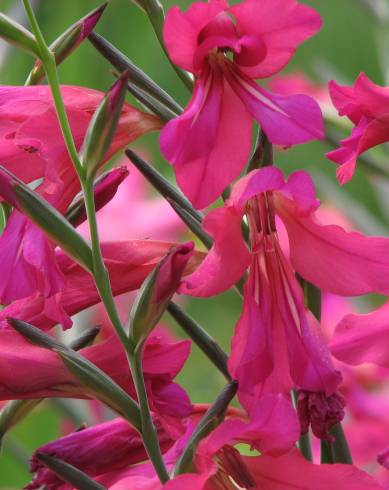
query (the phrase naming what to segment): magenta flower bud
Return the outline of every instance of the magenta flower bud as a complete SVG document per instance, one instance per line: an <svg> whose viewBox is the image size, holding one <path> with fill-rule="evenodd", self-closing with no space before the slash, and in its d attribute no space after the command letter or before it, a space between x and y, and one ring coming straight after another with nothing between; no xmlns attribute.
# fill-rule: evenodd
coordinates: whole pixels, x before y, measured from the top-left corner
<svg viewBox="0 0 389 490"><path fill-rule="evenodd" d="M302 433L307 433L310 425L313 432L319 439L334 442L334 437L330 434L329 430L343 419L345 414L344 409L346 403L344 397L337 393L327 396L323 393L318 393L300 390L298 397L298 413L300 421Z"/></svg>
<svg viewBox="0 0 389 490"><path fill-rule="evenodd" d="M120 166L122 167L116 168L104 175L96 183L94 187L94 196L96 211L100 210L102 208L113 199L121 183L126 179L129 174L129 172L126 166ZM84 222L87 218L84 202L82 197L74 203L67 211L66 216L73 226L77 227Z"/></svg>
<svg viewBox="0 0 389 490"><path fill-rule="evenodd" d="M90 427L86 429L73 433L44 445L35 452L31 460L31 472L36 473L35 477L25 488L30 490L39 489L42 485L52 489L59 487L63 482L49 469L42 464L37 457L38 453L55 457L68 463L92 477L98 476L107 472L116 470L139 463L147 458L147 454L144 448L142 440L138 432L123 419L117 417L116 419ZM174 442L156 418L155 421L162 450L167 450Z"/></svg>
<svg viewBox="0 0 389 490"><path fill-rule="evenodd" d="M50 49L54 54L57 66L61 63L87 38L97 24L107 5L107 2L95 9L71 26L63 33L50 45ZM43 66L40 60L38 60L31 71L27 81L27 85L34 85L39 83L44 78L45 74Z"/></svg>
<svg viewBox="0 0 389 490"><path fill-rule="evenodd" d="M190 242L189 243L175 247L168 253L146 279L133 305L130 316L131 327L130 328L130 337L134 346L138 347L142 346L148 336L159 320L166 308L170 300L178 288L187 265L193 254L194 243Z"/></svg>

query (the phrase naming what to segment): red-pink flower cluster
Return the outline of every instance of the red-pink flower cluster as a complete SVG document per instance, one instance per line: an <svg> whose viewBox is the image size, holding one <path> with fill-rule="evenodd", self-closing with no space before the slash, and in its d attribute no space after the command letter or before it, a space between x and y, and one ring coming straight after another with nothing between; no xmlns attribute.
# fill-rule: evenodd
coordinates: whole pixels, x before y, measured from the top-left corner
<svg viewBox="0 0 389 490"><path fill-rule="evenodd" d="M59 323L66 329L73 326L72 316L100 303L105 293L114 297L142 288L130 316L131 332L117 327L115 314L110 316L119 336L105 318L104 338L77 352L140 410L140 423L133 426L120 417L68 434L37 449L31 460L32 480L27 489L70 490L77 487L44 461L46 457L59 458L110 490L148 490L319 489L371 490L383 488L374 477L338 456L340 424L343 420L359 465L371 464L372 455L352 438L358 430L374 428L374 452L382 467L389 468L389 438L383 439L381 427L388 428L387 401L380 394L369 394L382 385L389 367L389 351L385 340L389 332L389 302L369 314L357 314L342 297L389 293L389 238L365 235L324 219L311 176L300 169L286 177L265 152L274 144L285 148L324 137L320 103L329 105L328 93L299 75L271 81L275 94L254 82L275 75L289 62L299 45L321 29L321 18L314 9L296 0L246 0L230 7L226 0L193 3L185 13L175 6L168 12L163 29L164 42L172 63L194 75L193 95L184 112L163 125L159 118L125 103L103 163L145 132L161 129L160 145L163 155L174 167L177 183L189 201L179 193L175 207L183 206L203 242L211 243L207 252L194 250L194 243L177 244L177 235L185 229L164 199L145 200L142 176L123 166L111 171L95 182L94 199L103 239L99 247L111 284L102 292L94 273L75 261L67 249L62 250L43 226L39 227L20 203L17 188L25 183L81 236L90 237L86 213L80 198L81 182L64 142L49 87L0 87L0 197L13 207L0 241L0 303L5 306L0 313L0 401L57 397L107 401L68 366L53 329ZM234 331L228 356L200 329L190 334L216 365L225 364L222 371L236 391L241 408L221 407L220 396L214 406L194 405L185 390L175 381L190 353L191 341L178 340L156 325L174 293L201 298L217 295L235 286L243 294L242 309ZM351 88L330 81L329 94L340 115L346 115L355 126L350 137L341 141L341 147L326 155L340 165L336 174L342 185L352 177L358 156L376 145L389 141L389 88L378 87L362 73ZM61 91L76 149L80 152L104 94L87 88L62 86ZM53 340L52 350L23 337L15 328L15 319L34 325ZM303 441L310 438L331 449L332 464L315 464L302 449ZM154 427L168 481L157 474L153 451L144 443L151 423ZM256 153L247 172L241 174L250 157L253 121L259 123L263 156ZM231 189L223 204L203 214L196 212L214 203L229 185ZM323 297L322 319L308 293L319 289ZM138 355L144 394L131 355ZM365 367L364 363L376 364L373 372ZM104 315L98 309L88 319ZM99 258L92 250L93 268ZM248 445L251 456L241 449Z"/></svg>

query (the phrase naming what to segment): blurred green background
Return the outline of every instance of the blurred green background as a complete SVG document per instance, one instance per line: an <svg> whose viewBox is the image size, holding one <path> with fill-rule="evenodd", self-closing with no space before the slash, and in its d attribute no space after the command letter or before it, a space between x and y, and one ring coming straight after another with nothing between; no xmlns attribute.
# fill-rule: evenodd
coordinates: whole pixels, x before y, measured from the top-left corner
<svg viewBox="0 0 389 490"><path fill-rule="evenodd" d="M378 84L385 84L387 47L380 50L386 40L384 16L380 14L380 23L361 0L312 0L303 2L316 8L322 15L324 24L320 33L301 47L285 72L303 71L319 83L326 83L329 78L335 78L340 82L351 83L362 70ZM352 183L341 192L334 178L335 168L323 155L330 148L320 141L277 154L277 164L288 171L305 168L312 172L322 198L340 207L358 226L371 233L385 230L387 226L387 205L381 195L382 179L373 178L360 167ZM130 0L111 0L96 30L114 44L183 105L188 100L189 94L168 63L145 16ZM28 482L26 461L32 450L60 434L61 409L46 403L40 407L17 427L6 440L5 448L0 456L0 489L20 488ZM86 42L59 68L61 83L87 86L105 91L113 81L108 63ZM227 348L233 327L239 315L239 300L230 292L216 298L189 301L185 308ZM37 16L46 40L52 41L71 24L100 3L94 0L42 0L34 3ZM224 381L194 347L190 361L179 378L190 394L194 402L212 402ZM32 65L32 59L28 55L8 47L0 40L0 84L23 84ZM158 153L157 135L144 137L140 144L149 148L157 167L171 177L171 170ZM26 24L20 1L0 1L1 11ZM175 4L171 0L164 2L166 9ZM187 6L189 2L180 1L180 5Z"/></svg>

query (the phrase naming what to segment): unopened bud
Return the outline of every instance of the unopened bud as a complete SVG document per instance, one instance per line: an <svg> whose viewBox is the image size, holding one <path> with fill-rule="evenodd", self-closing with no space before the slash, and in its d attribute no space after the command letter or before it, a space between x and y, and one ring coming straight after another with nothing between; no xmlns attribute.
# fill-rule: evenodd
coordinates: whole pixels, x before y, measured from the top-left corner
<svg viewBox="0 0 389 490"><path fill-rule="evenodd" d="M54 41L49 47L55 57L56 64L58 65L72 53L89 35L95 27L107 5L106 3L95 9L71 26ZM45 76L45 72L41 61L38 60L30 73L26 83L28 85L34 85L39 83Z"/></svg>
<svg viewBox="0 0 389 490"><path fill-rule="evenodd" d="M129 172L126 166L120 166L122 167L116 168L101 176L94 185L94 198L96 211L102 208L113 199L119 186L129 174ZM66 213L66 217L71 224L75 227L77 227L87 219L84 199L82 195L80 198L73 203Z"/></svg>
<svg viewBox="0 0 389 490"><path fill-rule="evenodd" d="M145 280L133 305L130 315L130 338L135 348L140 348L144 343L150 333L156 325L167 307L170 300L176 291L180 283L188 262L193 254L193 242L175 247L167 254Z"/></svg>
<svg viewBox="0 0 389 490"><path fill-rule="evenodd" d="M128 73L125 71L109 90L96 110L89 125L83 144L81 155L81 161L86 170L87 179L91 179L104 161L104 157L109 147L115 132L124 103L128 79Z"/></svg>

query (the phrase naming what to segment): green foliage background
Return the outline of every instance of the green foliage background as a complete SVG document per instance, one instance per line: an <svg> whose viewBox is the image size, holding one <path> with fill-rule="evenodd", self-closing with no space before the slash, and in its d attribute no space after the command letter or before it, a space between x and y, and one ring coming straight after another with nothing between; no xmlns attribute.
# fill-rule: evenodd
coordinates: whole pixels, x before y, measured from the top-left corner
<svg viewBox="0 0 389 490"><path fill-rule="evenodd" d="M383 42L385 34L384 26L379 25L360 0L312 0L303 2L314 7L321 13L324 23L320 33L301 47L286 71L302 70L318 82L325 83L331 78L350 84L360 72L364 71L375 83L384 84L384 70L380 65L381 55L377 47ZM378 200L375 185L363 169L359 169L357 178L341 193L334 179L334 166L323 156L328 147L320 141L277 154L277 163L288 171L305 168L312 172L322 197L342 206L343 212L355 219L361 227L372 230L375 226L385 229L387 225L383 203ZM96 29L122 51L183 104L188 100L189 94L168 63L145 16L130 0L112 0ZM41 444L58 436L61 428L59 411L46 402L17 427L8 439L3 452L0 456L0 489L21 488L28 480L25 461L29 453ZM185 308L227 348L233 327L239 315L239 302L233 292L229 292L216 298L188 302ZM88 86L105 91L113 81L108 64L86 41L60 68L61 83ZM52 41L71 24L99 4L96 0L41 0L37 5L36 11L42 29L47 40ZM194 402L211 402L224 382L204 358L194 347L190 361L179 379L189 392ZM14 49L9 49L5 62L0 67L0 84L23 84L32 65L31 57ZM157 135L144 137L141 144L149 147L156 165L167 175L171 176L171 170L158 153ZM9 13L11 8L18 8L21 21L25 23L20 1L0 1L1 12ZM363 205L372 216L366 216L357 210ZM164 2L166 9L173 5L173 1ZM6 45L0 40L0 54ZM131 210L126 210L126 216L131 220ZM180 5L187 6L189 2L179 1Z"/></svg>

